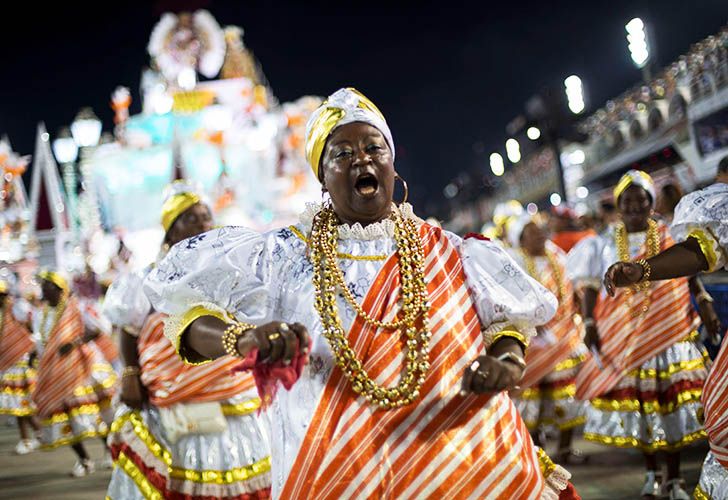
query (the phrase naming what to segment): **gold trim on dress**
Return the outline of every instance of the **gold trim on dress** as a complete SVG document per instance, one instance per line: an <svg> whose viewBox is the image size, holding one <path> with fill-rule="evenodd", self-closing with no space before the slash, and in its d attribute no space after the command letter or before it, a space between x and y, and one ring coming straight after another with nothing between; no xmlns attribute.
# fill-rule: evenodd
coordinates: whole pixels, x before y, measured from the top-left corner
<svg viewBox="0 0 728 500"><path fill-rule="evenodd" d="M4 409L6 408L0 408L0 415L8 415L18 417L33 416L36 412L35 408L20 409L10 408Z"/></svg>
<svg viewBox="0 0 728 500"><path fill-rule="evenodd" d="M715 246L719 246L713 236L700 229L693 229L686 237L695 239L698 243L708 265L708 269L704 271L709 273L715 271L718 261L718 257L715 251Z"/></svg>
<svg viewBox="0 0 728 500"><path fill-rule="evenodd" d="M543 389L539 387L531 387L524 390L521 394L517 396L518 399L527 400L538 400L542 398L550 400L561 400L574 398L576 394L576 385L573 383L560 388L554 389Z"/></svg>
<svg viewBox="0 0 728 500"><path fill-rule="evenodd" d="M260 398L254 398L249 400L242 403L236 404L223 404L221 405L224 416L243 416L248 415L259 409L261 405L261 401Z"/></svg>
<svg viewBox="0 0 728 500"><path fill-rule="evenodd" d="M137 487L147 500L163 500L163 495L151 483L133 461L126 456L124 452L120 452L115 462L124 472L129 477L133 480Z"/></svg>
<svg viewBox="0 0 728 500"><path fill-rule="evenodd" d="M93 430L91 431L86 431L78 435L73 436L66 438L62 438L51 443L47 444L42 444L40 449L46 450L50 450L58 448L62 446L71 445L78 443L86 439L103 437L105 438L109 432Z"/></svg>
<svg viewBox="0 0 728 500"><path fill-rule="evenodd" d="M145 444L148 449L156 458L160 460L169 468L172 463L172 457L170 453L164 446L159 443L149 430L143 420L138 410L123 415L119 417L111 424L111 433L118 433L126 423L130 423L134 432L141 441Z"/></svg>
<svg viewBox="0 0 728 500"><path fill-rule="evenodd" d="M171 478L180 479L197 483L228 484L246 481L270 471L271 465L271 461L270 457L265 457L259 461L250 465L227 470L205 470L199 471L195 470L171 467L169 472Z"/></svg>
<svg viewBox="0 0 728 500"><path fill-rule="evenodd" d="M683 391L677 394L677 403L673 402L666 404L661 404L655 399L651 401L640 401L636 399L622 400L614 400L602 398L596 398L591 401L592 407L598 410L608 412L639 412L645 414L659 413L663 415L672 413L680 407L690 403L699 403L701 398L702 388Z"/></svg>
<svg viewBox="0 0 728 500"><path fill-rule="evenodd" d="M76 418L80 416L86 416L99 414L104 409L110 407L111 402L109 398L98 403L85 404L72 409L71 410L57 413L48 418L41 421L41 425L48 426L68 422L72 418Z"/></svg>
<svg viewBox="0 0 728 500"><path fill-rule="evenodd" d="M491 346L499 340L503 338L511 338L519 342L525 351L529 344L528 339L521 333L514 329L506 329L499 332L493 336L490 345Z"/></svg>
<svg viewBox="0 0 728 500"><path fill-rule="evenodd" d="M228 323L231 319L219 311L216 311L201 305L196 305L183 314L178 326L178 330L173 343L175 350L184 363L191 365L200 365L208 363L212 361L211 359L205 359L198 353L192 354L185 349L181 342L181 336L194 321L202 317L211 316Z"/></svg>
<svg viewBox="0 0 728 500"><path fill-rule="evenodd" d="M583 437L587 440L607 445L625 448L637 448L646 451L675 451L707 437L705 430L700 430L685 436L679 441L675 443L669 443L664 440L659 440L649 443L644 442L632 437L612 436L605 436L593 433L584 433Z"/></svg>
<svg viewBox="0 0 728 500"><path fill-rule="evenodd" d="M625 375L628 377L637 377L640 379L653 379L658 378L662 380L671 378L676 374L685 371L693 371L702 369L706 369L704 358L699 358L670 364L666 370L657 370L652 368L648 369L635 369L630 371Z"/></svg>
<svg viewBox="0 0 728 500"><path fill-rule="evenodd" d="M693 496L694 500L711 500L711 497L703 490L699 484L697 484L695 489L693 493Z"/></svg>
<svg viewBox="0 0 728 500"><path fill-rule="evenodd" d="M572 369L578 366L585 361L586 357L585 353L575 357L568 358L564 361L560 362L555 366L553 371L556 372L564 371Z"/></svg>

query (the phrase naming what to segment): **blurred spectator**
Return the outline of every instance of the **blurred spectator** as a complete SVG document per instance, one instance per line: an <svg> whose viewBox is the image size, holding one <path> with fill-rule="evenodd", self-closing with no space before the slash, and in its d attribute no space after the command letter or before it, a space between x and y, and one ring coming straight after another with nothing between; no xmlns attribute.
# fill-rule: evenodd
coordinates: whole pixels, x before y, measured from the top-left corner
<svg viewBox="0 0 728 500"><path fill-rule="evenodd" d="M598 224L596 230L600 233L619 219L615 203L610 199L603 199L600 203L597 218Z"/></svg>
<svg viewBox="0 0 728 500"><path fill-rule="evenodd" d="M662 186L656 202L655 211L663 217L664 221L668 224L672 223L675 208L684 194L678 184L673 181Z"/></svg>
<svg viewBox="0 0 728 500"><path fill-rule="evenodd" d="M577 216L572 208L561 205L553 208L549 224L552 235L551 240L565 252L569 252L579 241L588 236L596 235L595 231L588 229L584 230L577 226Z"/></svg>

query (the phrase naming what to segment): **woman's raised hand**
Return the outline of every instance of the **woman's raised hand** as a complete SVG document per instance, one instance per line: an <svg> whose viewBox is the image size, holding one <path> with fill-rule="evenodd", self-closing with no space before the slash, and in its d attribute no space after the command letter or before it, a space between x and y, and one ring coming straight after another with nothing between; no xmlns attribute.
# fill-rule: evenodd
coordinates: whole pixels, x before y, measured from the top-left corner
<svg viewBox="0 0 728 500"><path fill-rule="evenodd" d="M296 354L300 352L306 354L310 348L310 338L306 327L299 323L287 323L275 321L257 327L248 331L246 336L253 342L259 353L257 359L271 363L281 361L285 364L289 364Z"/></svg>

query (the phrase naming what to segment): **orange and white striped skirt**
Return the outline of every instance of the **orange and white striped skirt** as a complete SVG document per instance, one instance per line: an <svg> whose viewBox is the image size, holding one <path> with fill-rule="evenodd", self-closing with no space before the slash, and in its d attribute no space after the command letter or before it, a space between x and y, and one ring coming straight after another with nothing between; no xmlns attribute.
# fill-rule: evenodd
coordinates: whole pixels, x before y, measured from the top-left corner
<svg viewBox="0 0 728 500"><path fill-rule="evenodd" d="M32 416L36 411L31 398L31 394L34 386L37 374L35 368L31 366L29 360L31 354L26 354L11 367L0 375L0 415L12 415L18 417Z"/></svg>
<svg viewBox="0 0 728 500"><path fill-rule="evenodd" d="M589 440L617 447L641 449L646 452L665 451L674 451L706 437L702 422L702 405L700 401L704 382L707 376L708 355L704 347L696 342L695 334L689 338L674 344L639 367L627 373L612 390L592 400L587 412L587 421L584 431L584 437Z"/></svg>

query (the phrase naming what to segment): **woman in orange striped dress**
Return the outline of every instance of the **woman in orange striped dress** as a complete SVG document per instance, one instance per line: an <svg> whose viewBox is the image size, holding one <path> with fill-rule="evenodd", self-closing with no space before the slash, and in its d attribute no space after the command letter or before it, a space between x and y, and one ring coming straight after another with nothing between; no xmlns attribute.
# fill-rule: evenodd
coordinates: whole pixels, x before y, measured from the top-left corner
<svg viewBox="0 0 728 500"><path fill-rule="evenodd" d="M260 406L251 375L232 370L240 361L229 357L201 366L185 365L164 335L166 315L153 311L142 289L142 278L151 270L151 266L141 272L122 276L109 290L104 306L105 313L120 330L124 363L121 398L124 404L118 409L109 440L116 466L107 493L107 499L129 500L137 498L183 498L188 500L213 498L240 499L268 498L270 494L270 450L265 418L257 413ZM210 229L212 222L210 210L193 185L178 181L168 188L162 210L162 225L166 232L165 245L172 246L185 239L197 237Z"/></svg>
<svg viewBox="0 0 728 500"><path fill-rule="evenodd" d="M713 272L728 266L728 156L720 162L716 183L702 190L691 193L682 199L676 208L671 231L679 243L640 264L627 262L615 264L609 268L605 276L605 286L610 294L614 294L616 287L633 286L644 280L656 281L694 275L703 272ZM699 483L693 496L699 500L728 498L728 350L724 336L723 344L711 368L703 390L702 401L704 406L705 426L711 449L704 462ZM698 294L698 302L712 302L712 298L706 294ZM713 333L720 330L719 320L713 327Z"/></svg>
<svg viewBox="0 0 728 500"><path fill-rule="evenodd" d="M585 362L577 377L577 397L591 400L584 435L586 439L614 446L641 449L644 455L647 472L642 494L646 499L659 495L657 452L664 452L667 464L667 480L663 487L674 498L688 498L680 478L680 448L705 437L701 420L702 410L700 399L707 372L707 352L697 340L698 320L690 302L690 289L686 278L650 284L646 281L635 288L622 289L612 298L601 285L601 279L609 266L616 262L650 258L673 243L666 226L650 218L655 194L652 179L642 171L628 171L615 188L614 195L622 220L601 235L581 242L569 255L569 268L572 278L584 287L582 310L586 327L586 343L598 354Z"/></svg>
<svg viewBox="0 0 728 500"><path fill-rule="evenodd" d="M167 333L176 350L189 362L209 362L226 354L243 358L243 366L252 368L261 398L270 405L272 494L274 498L557 498L568 486L568 473L538 452L507 393L522 376L524 350L537 325L548 322L556 310L556 298L515 264L501 247L478 236L462 239L418 219L408 204L393 205L395 143L383 116L370 100L353 89L340 89L315 111L307 123L307 158L331 202L310 205L297 225L262 234L244 228L226 227L176 245L145 280L145 290L155 308L173 316Z"/></svg>
<svg viewBox="0 0 728 500"><path fill-rule="evenodd" d="M575 398L576 389L575 380L579 367L586 357L587 350L583 343L583 326L578 315L573 286L567 274L566 255L560 248L547 239L545 230L533 216L521 216L509 225L508 232L512 247L519 250L512 252L515 261L532 276L552 292L560 302L555 318L541 328L529 347L526 356L527 367L520 383L522 390L515 393L514 400L537 445L544 446L541 435L548 429L559 429L559 445L556 460L563 465L571 461L583 461L583 457L571 448L573 430L585 422L586 403Z"/></svg>
<svg viewBox="0 0 728 500"><path fill-rule="evenodd" d="M32 430L38 431L39 427L34 417L36 411L31 399L31 394L36 378L36 370L31 364L32 354L35 350L35 344L29 328L30 316L30 308L28 304L14 299L10 296L9 284L5 281L0 281L0 360L0 414L12 415L17 418L21 439L15 449L16 454L24 455L38 448L40 444L31 434Z"/></svg>
<svg viewBox="0 0 728 500"><path fill-rule="evenodd" d="M34 315L33 322L35 334L38 338L37 350L39 358L38 377L32 395L42 426L41 442L44 449L50 449L69 444L78 456L78 460L71 472L76 478L94 472L94 465L81 441L94 437L105 438L112 418L111 401L117 379L113 369L93 342L94 332L87 331L77 299L70 294L68 282L59 272L44 271L39 274L43 296L44 306Z"/></svg>

